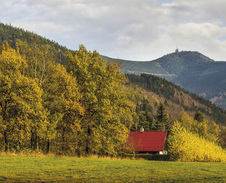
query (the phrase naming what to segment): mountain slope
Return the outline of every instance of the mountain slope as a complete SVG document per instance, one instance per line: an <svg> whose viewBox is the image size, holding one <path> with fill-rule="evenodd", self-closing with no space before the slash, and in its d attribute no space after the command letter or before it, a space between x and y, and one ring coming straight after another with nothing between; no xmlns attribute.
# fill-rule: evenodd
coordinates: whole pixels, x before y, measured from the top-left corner
<svg viewBox="0 0 226 183"><path fill-rule="evenodd" d="M121 64L122 70L126 73L130 73L130 72L138 74L144 72L154 74L161 77L169 79L169 78L174 79L176 83L176 77L179 76L182 71L177 68L182 68L185 74L185 69L200 62L199 67L203 67L204 72L210 65L215 63L214 61L197 52L178 52L180 53L174 52L176 53L169 54L158 59L154 61L145 62L141 62L122 60L112 59L105 56L101 57L108 61L118 62ZM19 28L13 28L15 27L5 25L0 23L0 44L4 43L7 40L12 47L16 48L17 41L22 41L27 42L33 49L33 46L38 46L42 48L40 45L49 45L53 48L52 53L55 59L55 62L59 62L63 64L67 64L66 60L65 53L68 49L60 45L53 41L44 38L38 35L24 30ZM224 70L224 66L220 65L215 69L220 69ZM215 106L214 105L210 106L210 111L214 111ZM161 87L155 91L153 91L157 93L161 88ZM195 103L201 99L194 99ZM175 60L177 60L176 69L175 66ZM218 116L224 116L222 113ZM201 63L205 63L204 67ZM164 81L166 80L161 80L160 83ZM190 59L188 58L197 58L195 59ZM173 89L176 86L172 86ZM169 100L166 97L165 100ZM224 74L222 78L223 81ZM186 98L191 98L190 96ZM220 84L223 85L224 83Z"/></svg>
<svg viewBox="0 0 226 183"><path fill-rule="evenodd" d="M122 71L125 73L130 73L139 74L144 73L156 75L165 78L169 80L171 80L175 78L187 68L191 66L198 65L200 65L214 62L215 61L205 56L198 52L187 51L183 51L181 52L177 52L166 55L158 59L151 61L132 61L126 60L112 59L108 57L102 56L102 57L108 61L112 60L113 62L117 62L121 63L122 66L123 64Z"/></svg>
<svg viewBox="0 0 226 183"><path fill-rule="evenodd" d="M210 102L195 94L190 93L184 89L162 78L147 74L141 74L140 76L133 74L126 74L126 76L129 80L132 83L137 85L150 92L154 92L156 97L161 98L162 98L163 102L169 107L168 111L170 115L176 116L179 115L180 111L183 109L188 112L192 114L195 111L199 111L203 112L203 113L219 123L223 123L226 119L226 111L224 111L219 107L218 107Z"/></svg>
<svg viewBox="0 0 226 183"><path fill-rule="evenodd" d="M147 61L145 62L121 60L112 59L113 62L119 62L124 73L132 73L140 75L141 73L145 73L150 74L164 78L177 84L188 90L189 92L193 92L204 97L205 99L210 100L218 105L224 109L226 109L226 62L217 62L209 58L198 52L190 51L183 51L179 52L177 51L167 55L153 61ZM102 57L110 61L110 58Z"/></svg>

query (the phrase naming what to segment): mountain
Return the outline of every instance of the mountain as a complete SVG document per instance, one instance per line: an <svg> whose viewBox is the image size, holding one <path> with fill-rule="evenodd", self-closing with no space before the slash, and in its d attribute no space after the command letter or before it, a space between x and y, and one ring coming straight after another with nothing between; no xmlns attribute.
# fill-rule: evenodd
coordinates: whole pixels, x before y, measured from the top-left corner
<svg viewBox="0 0 226 183"><path fill-rule="evenodd" d="M201 65L207 63L211 63L215 61L205 56L198 52L187 51L183 51L181 52L177 51L174 53L172 53L164 56L158 59L151 61L135 61L123 60L113 59L104 56L102 57L108 61L112 60L114 62L118 62L122 64L123 65L122 70L125 73L130 73L139 74L144 73L151 74L165 78L169 80L171 80L175 78L180 74L187 68L191 66L197 65Z"/></svg>
<svg viewBox="0 0 226 183"><path fill-rule="evenodd" d="M122 72L127 73L133 73L139 75L142 73L150 74L164 78L184 88L190 92L195 93L216 104L226 110L226 62L217 62L198 52L192 51L180 51L180 53L177 49L174 53L168 54L158 59L151 61L137 61L121 60L113 59L104 56L102 57L108 61L118 62L121 68Z"/></svg>

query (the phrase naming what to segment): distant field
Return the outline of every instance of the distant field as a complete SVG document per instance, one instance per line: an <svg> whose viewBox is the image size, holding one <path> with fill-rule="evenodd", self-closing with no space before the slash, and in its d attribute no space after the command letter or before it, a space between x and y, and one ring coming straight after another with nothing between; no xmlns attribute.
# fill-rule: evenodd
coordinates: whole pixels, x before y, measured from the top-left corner
<svg viewBox="0 0 226 183"><path fill-rule="evenodd" d="M0 182L215 182L220 183L226 182L226 163L190 163L155 161L133 160L100 159L96 158L67 158L45 157L0 157Z"/></svg>

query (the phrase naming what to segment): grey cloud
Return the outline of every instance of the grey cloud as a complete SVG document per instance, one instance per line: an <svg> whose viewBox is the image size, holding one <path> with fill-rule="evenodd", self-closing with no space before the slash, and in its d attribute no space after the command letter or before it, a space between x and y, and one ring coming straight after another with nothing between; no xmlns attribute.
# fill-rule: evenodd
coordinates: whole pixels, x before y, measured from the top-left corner
<svg viewBox="0 0 226 183"><path fill-rule="evenodd" d="M22 0L14 1L2 0L0 10L0 17L3 22L15 25L37 33L54 40L72 49L77 49L79 44L84 44L88 49L97 50L102 54L109 56L135 60L150 60L161 56L168 53L170 50L174 50L178 41L186 49L201 51L206 53L213 58L219 60L226 60L226 54L222 51L226 49L226 44L224 40L226 36L225 28L226 18L225 14L226 3L221 0L210 1L202 0L191 1L183 0L92 0Z"/></svg>

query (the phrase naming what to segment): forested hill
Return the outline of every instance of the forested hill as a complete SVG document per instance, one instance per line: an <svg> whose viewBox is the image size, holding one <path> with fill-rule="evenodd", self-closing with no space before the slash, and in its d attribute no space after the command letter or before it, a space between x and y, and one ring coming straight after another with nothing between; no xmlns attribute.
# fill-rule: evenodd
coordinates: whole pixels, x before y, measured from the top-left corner
<svg viewBox="0 0 226 183"><path fill-rule="evenodd" d="M20 51L22 52L29 48L34 50L38 54L37 52L43 52L47 49L51 55L56 62L61 63L64 65L66 64L66 54L65 54L68 50L66 47L62 46L55 42L31 32L27 31L23 29L14 27L10 25L6 25L2 23L0 23L0 45L1 45L7 41L10 46L15 49L19 46L21 50Z"/></svg>
<svg viewBox="0 0 226 183"><path fill-rule="evenodd" d="M126 76L129 80L131 83L136 84L146 90L149 91L153 92L159 96L163 97L165 100L166 104L169 104L169 100L173 103L178 105L186 111L193 113L195 112L193 111L200 111L209 116L213 119L219 123L223 123L226 119L226 111L225 111L219 107L213 104L209 101L193 93L191 93L180 87L166 80L156 76L148 74L134 75L136 74L126 74ZM174 108L175 114L178 109ZM170 108L173 108L173 105L171 105Z"/></svg>
<svg viewBox="0 0 226 183"><path fill-rule="evenodd" d="M0 45L6 42L8 42L11 47L15 49L18 48L21 54L25 59L29 59L33 72L30 73L31 76L41 78L46 69L43 69L52 63L61 63L67 66L66 55L67 48L62 46L55 42L50 40L28 31L8 25L0 23ZM168 78L173 77L180 74L181 71L189 67L194 66L205 64L207 66L210 64L216 64L213 60L197 52L176 52L162 57L154 61L146 62L140 62L124 60L117 61L116 59L113 59L113 62L118 62L121 67L121 71L126 72L132 72L136 74L144 72L151 73L160 76ZM139 77L135 79L135 76L131 75L129 78L133 78L130 82L134 82L145 89L150 89L150 87L154 87L155 89L151 91L164 96L167 101L168 99L169 95L165 95L165 93L170 92L172 93L175 88L180 88L178 86L157 77L144 75L138 80ZM213 117L217 121L221 123L223 122L224 116L223 112L214 105L211 105L211 103L196 95L192 94L193 100L202 101L203 105L208 105L208 108L216 112L210 113L206 113L204 109L200 109L200 110ZM100 56L108 61L112 60L110 57ZM189 107L194 111L198 109L198 107ZM143 76L150 78L143 81ZM165 83L163 88L161 88L162 84L159 83ZM190 93L184 90L182 90L187 94ZM179 104L183 107L182 103Z"/></svg>

